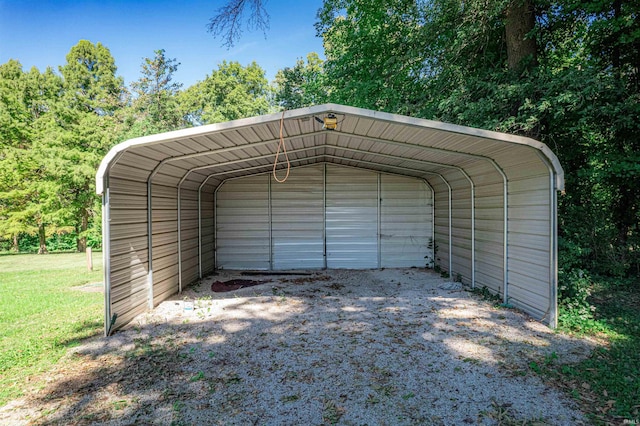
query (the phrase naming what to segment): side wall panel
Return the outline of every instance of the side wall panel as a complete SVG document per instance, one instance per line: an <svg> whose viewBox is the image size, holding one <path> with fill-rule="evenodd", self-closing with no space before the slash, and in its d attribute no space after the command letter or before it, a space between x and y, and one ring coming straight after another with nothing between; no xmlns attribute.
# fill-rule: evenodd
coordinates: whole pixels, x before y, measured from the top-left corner
<svg viewBox="0 0 640 426"><path fill-rule="evenodd" d="M278 183L269 175L271 182L272 250L273 262L273 269L278 270L309 268L324 268L323 190L324 172L324 166L320 164L314 166L295 169L284 183Z"/></svg>
<svg viewBox="0 0 640 426"><path fill-rule="evenodd" d="M181 221L182 279L182 284L183 288L189 284L194 282L199 278L198 257L198 234L199 230L198 221L198 197L197 190L191 190L182 188L181 193Z"/></svg>
<svg viewBox="0 0 640 426"><path fill-rule="evenodd" d="M266 174L231 180L222 184L217 194L216 218L217 236L217 260L218 268L225 269L251 269L270 270L269 245L270 241L269 216L269 181L270 175Z"/></svg>
<svg viewBox="0 0 640 426"><path fill-rule="evenodd" d="M110 249L110 283L111 289L110 302L111 316L116 315L115 329L129 322L137 315L145 311L147 306L148 244L146 218L147 211L146 182L130 179L125 179L117 176L126 175L126 171L122 170L125 166L116 165L113 169L110 179Z"/></svg>
<svg viewBox="0 0 640 426"><path fill-rule="evenodd" d="M327 165L326 198L326 222L327 268L347 268L354 269L377 268L378 264L377 256L378 250L378 174L354 169Z"/></svg>
<svg viewBox="0 0 640 426"><path fill-rule="evenodd" d="M476 287L486 287L499 294L503 292L503 264L504 208L504 183L502 177L494 167L487 162L484 161L469 165L466 170L472 176L475 186L475 224L476 230L475 234L476 258Z"/></svg>
<svg viewBox="0 0 640 426"><path fill-rule="evenodd" d="M551 309L555 309L555 295L549 294L553 279L551 273L553 258L551 244L551 216L553 209L551 195L551 182L548 168L536 154L530 152L525 155L516 155L511 151L505 150L496 156L508 177L508 279L507 296L509 303L524 310L537 319L545 318L550 321L555 314Z"/></svg>
<svg viewBox="0 0 640 426"><path fill-rule="evenodd" d="M381 267L424 267L426 263L426 256L430 256L429 241L432 234L433 219L432 215L433 203L431 191L423 181L412 178L381 174Z"/></svg>
<svg viewBox="0 0 640 426"><path fill-rule="evenodd" d="M155 306L170 296L178 292L178 259L177 228L178 224L177 217L177 188L163 185L156 184L155 178L152 187L153 249L153 302Z"/></svg>
<svg viewBox="0 0 640 426"><path fill-rule="evenodd" d="M449 228L449 191L447 186L440 177L434 175L428 177L428 181L434 190L435 194L434 202L435 206L434 229L435 233L432 239L431 244L435 251L433 260L435 265L448 271L448 250ZM429 263L429 259L425 259L428 261L425 264Z"/></svg>
<svg viewBox="0 0 640 426"><path fill-rule="evenodd" d="M202 272L203 276L213 271L215 267L214 240L214 188L205 186L201 192L201 233L202 254Z"/></svg>

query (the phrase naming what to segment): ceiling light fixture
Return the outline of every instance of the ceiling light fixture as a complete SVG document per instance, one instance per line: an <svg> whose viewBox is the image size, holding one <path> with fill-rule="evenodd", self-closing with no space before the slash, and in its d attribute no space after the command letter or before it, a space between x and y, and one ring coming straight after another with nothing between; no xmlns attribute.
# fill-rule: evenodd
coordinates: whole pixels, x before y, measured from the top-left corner
<svg viewBox="0 0 640 426"><path fill-rule="evenodd" d="M317 121L323 125L323 129L328 130L336 130L337 126L338 123L337 118L333 113L328 113L324 120L317 117L314 117Z"/></svg>

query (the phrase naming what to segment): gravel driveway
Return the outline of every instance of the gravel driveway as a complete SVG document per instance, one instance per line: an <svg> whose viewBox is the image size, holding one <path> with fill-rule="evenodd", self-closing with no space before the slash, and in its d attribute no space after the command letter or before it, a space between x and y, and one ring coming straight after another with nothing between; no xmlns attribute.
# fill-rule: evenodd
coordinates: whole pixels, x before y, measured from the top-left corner
<svg viewBox="0 0 640 426"><path fill-rule="evenodd" d="M572 362L586 356L591 349L589 343L558 334L514 310L498 308L428 271L413 268L359 271L333 270L297 276L245 276L223 271L135 320L128 328L106 339L95 339L74 350L65 365L51 374L46 387L0 409L0 423L83 424L338 425L421 425L522 424L577 425L586 420L561 393L543 384L527 365L532 361ZM266 283L225 293L211 292L211 282L233 279L258 280Z"/></svg>

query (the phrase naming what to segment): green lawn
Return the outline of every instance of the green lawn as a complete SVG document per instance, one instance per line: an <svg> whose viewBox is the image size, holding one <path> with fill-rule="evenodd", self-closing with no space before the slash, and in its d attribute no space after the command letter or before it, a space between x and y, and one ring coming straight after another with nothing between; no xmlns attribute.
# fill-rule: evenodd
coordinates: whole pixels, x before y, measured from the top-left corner
<svg viewBox="0 0 640 426"><path fill-rule="evenodd" d="M82 253L66 254L28 255L0 255L0 406L21 395L28 385L33 384L29 379L53 366L65 353L68 348L74 346L82 339L102 332L103 322L103 292L85 292L73 288L84 284L102 281L102 262L101 253L93 253L94 272L87 272L86 255Z"/></svg>

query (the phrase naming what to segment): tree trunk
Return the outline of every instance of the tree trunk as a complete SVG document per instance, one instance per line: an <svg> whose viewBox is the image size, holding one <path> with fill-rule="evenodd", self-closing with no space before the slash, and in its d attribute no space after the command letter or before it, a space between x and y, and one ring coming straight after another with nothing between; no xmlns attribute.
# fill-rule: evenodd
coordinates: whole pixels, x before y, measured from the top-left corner
<svg viewBox="0 0 640 426"><path fill-rule="evenodd" d="M17 234L12 236L12 246L11 251L18 252L19 252L19 243Z"/></svg>
<svg viewBox="0 0 640 426"><path fill-rule="evenodd" d="M88 227L88 214L86 210L83 210L80 227L80 233L81 237L78 238L77 243L77 248L78 252L85 252L87 246L85 233Z"/></svg>
<svg viewBox="0 0 640 426"><path fill-rule="evenodd" d="M515 71L519 71L523 69L524 65L529 64L532 66L537 63L537 48L535 39L530 34L535 26L535 15L533 6L531 0L512 0L506 10L506 19L505 23L508 69Z"/></svg>
<svg viewBox="0 0 640 426"><path fill-rule="evenodd" d="M46 246L46 237L45 228L44 224L40 224L38 228L39 242L39 247L38 254L47 254L48 252Z"/></svg>

